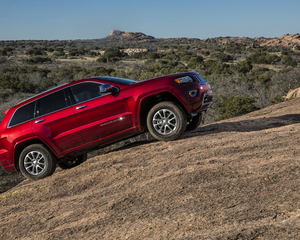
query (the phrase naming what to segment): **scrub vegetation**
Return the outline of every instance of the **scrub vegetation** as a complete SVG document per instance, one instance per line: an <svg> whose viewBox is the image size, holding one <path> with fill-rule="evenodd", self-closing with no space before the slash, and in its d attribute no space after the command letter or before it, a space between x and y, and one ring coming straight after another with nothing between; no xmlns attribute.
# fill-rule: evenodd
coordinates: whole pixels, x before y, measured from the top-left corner
<svg viewBox="0 0 300 240"><path fill-rule="evenodd" d="M0 41L0 88L1 112L27 97L64 83L70 82L78 79L104 75L127 78L139 81L163 75L188 71L197 71L211 84L215 97L215 103L204 119L206 123L241 115L282 101L289 90L299 87L300 79L299 69L300 63L300 45L287 46L278 44L264 44L266 39L217 38L204 40L183 38L171 39L156 39L140 33L121 33L117 35L112 34L108 37L94 40L54 41Z"/></svg>

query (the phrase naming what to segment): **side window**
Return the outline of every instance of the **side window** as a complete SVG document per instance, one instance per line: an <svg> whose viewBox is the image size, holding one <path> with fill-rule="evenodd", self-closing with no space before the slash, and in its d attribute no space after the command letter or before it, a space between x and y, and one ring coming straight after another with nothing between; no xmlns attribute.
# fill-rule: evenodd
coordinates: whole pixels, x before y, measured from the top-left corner
<svg viewBox="0 0 300 240"><path fill-rule="evenodd" d="M31 102L33 103L30 103L17 109L12 118L10 122L9 127L15 126L16 125L33 119L34 118L34 114L35 102Z"/></svg>
<svg viewBox="0 0 300 240"><path fill-rule="evenodd" d="M61 90L57 92L56 92L44 97L39 100L38 111L37 110L38 116L41 116L67 107L67 103L65 97L64 92L65 91Z"/></svg>
<svg viewBox="0 0 300 240"><path fill-rule="evenodd" d="M71 91L74 98L76 104L82 102L95 98L101 96L100 88L101 84L92 82L87 82L85 83L78 84L76 85L71 87Z"/></svg>

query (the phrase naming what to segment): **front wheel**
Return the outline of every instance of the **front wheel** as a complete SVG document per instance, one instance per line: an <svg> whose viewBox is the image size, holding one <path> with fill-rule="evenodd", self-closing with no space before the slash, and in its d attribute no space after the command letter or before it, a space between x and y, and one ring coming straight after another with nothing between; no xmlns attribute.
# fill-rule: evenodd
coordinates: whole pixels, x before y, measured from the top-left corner
<svg viewBox="0 0 300 240"><path fill-rule="evenodd" d="M149 112L147 116L147 126L149 131L152 136L158 140L165 141L169 141L177 139L181 134L185 131L187 122L186 120L186 116L181 107L176 104L172 102L162 102L153 106Z"/></svg>
<svg viewBox="0 0 300 240"><path fill-rule="evenodd" d="M19 167L22 174L27 178L31 180L36 180L52 175L55 170L56 166L56 158L52 152L47 149L44 145L40 144L32 144L25 148L21 153L19 159Z"/></svg>
<svg viewBox="0 0 300 240"><path fill-rule="evenodd" d="M60 168L65 169L69 169L79 165L85 161L87 160L87 154L82 154L84 155L81 155L71 159L69 159L66 161L62 161L57 164Z"/></svg>
<svg viewBox="0 0 300 240"><path fill-rule="evenodd" d="M202 112L199 113L190 120L186 128L186 131L191 131L197 129L200 124L202 120Z"/></svg>

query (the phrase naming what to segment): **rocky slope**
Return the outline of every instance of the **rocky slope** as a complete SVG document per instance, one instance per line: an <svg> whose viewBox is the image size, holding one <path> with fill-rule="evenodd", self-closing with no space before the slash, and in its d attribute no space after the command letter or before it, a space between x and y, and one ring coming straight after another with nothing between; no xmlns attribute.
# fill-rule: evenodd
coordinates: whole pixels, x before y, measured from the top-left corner
<svg viewBox="0 0 300 240"><path fill-rule="evenodd" d="M109 35L110 36L106 37L112 40L117 40L122 41L126 40L133 41L131 40L140 41L144 41L156 39L153 37L140 32L126 32L117 30L113 30Z"/></svg>
<svg viewBox="0 0 300 240"><path fill-rule="evenodd" d="M300 173L299 155L300 151L300 97L286 102L268 107L241 117L206 125L186 134L180 139L170 142L162 142L143 139L132 144L89 159L81 165L73 169L64 171L59 169L50 177L34 182L26 180L0 195L0 239L300 239L300 187L299 183Z"/></svg>
<svg viewBox="0 0 300 240"><path fill-rule="evenodd" d="M108 37L104 38L104 39L112 41L134 41L141 42L156 41L163 40L167 42L169 41L186 42L197 43L195 42L213 43L217 43L222 45L231 44L229 43L238 44L243 43L248 45L250 44L256 47L265 47L263 46L272 47L280 46L282 47L293 48L298 46L300 47L300 33L293 34L289 34L282 36L278 38L272 38L258 37L254 38L244 37L223 37L209 38L201 40L196 38L178 38L162 39L158 39L152 36L147 35L143 33L137 32L127 32L116 30L112 30Z"/></svg>

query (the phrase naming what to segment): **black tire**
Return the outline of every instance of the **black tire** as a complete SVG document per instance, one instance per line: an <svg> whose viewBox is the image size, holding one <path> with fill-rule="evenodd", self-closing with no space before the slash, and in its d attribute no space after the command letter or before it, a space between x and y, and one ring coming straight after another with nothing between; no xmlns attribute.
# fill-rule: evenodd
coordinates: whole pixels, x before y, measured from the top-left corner
<svg viewBox="0 0 300 240"><path fill-rule="evenodd" d="M58 166L63 169L69 169L75 167L79 165L87 160L87 154L83 154L83 155L78 156L74 158L70 159L66 161L62 161L57 163Z"/></svg>
<svg viewBox="0 0 300 240"><path fill-rule="evenodd" d="M158 140L165 141L169 141L177 139L181 134L185 131L187 122L185 114L181 107L176 104L172 102L162 102L153 106L149 112L147 116L147 126L149 131L152 136Z"/></svg>
<svg viewBox="0 0 300 240"><path fill-rule="evenodd" d="M56 168L56 158L52 152L47 149L44 145L40 144L34 144L27 146L21 153L19 159L19 167L22 174L27 178L31 180L37 180L52 175Z"/></svg>
<svg viewBox="0 0 300 240"><path fill-rule="evenodd" d="M186 130L187 131L191 131L196 129L201 123L203 114L202 116L202 112L201 112L199 113L191 119L187 125Z"/></svg>

